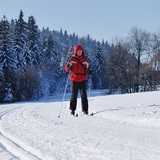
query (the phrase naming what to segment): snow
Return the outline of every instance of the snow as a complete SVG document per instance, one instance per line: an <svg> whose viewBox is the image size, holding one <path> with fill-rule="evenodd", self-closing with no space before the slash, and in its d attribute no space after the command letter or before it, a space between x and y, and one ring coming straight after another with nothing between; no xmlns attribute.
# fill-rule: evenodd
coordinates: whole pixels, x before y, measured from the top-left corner
<svg viewBox="0 0 160 160"><path fill-rule="evenodd" d="M68 107L70 94L65 95L65 99L62 104L62 95L50 97L45 97L37 102L29 102L0 105L0 159L5 160L159 160L160 154L160 91L118 95L104 95L102 91L93 91L91 90L89 98L89 111L94 113L94 116L86 116L81 114L80 99L79 97L78 102L77 112L80 116L76 117L71 116ZM62 106L61 114L60 111L60 107ZM58 118L59 112L60 114L60 118Z"/></svg>

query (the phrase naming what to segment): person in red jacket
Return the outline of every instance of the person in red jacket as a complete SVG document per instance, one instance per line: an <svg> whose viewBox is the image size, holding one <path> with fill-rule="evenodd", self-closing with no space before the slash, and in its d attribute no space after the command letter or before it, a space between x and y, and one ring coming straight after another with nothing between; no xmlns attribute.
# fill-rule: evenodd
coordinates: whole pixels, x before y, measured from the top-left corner
<svg viewBox="0 0 160 160"><path fill-rule="evenodd" d="M65 67L65 71L67 72L71 72L70 76L71 84L71 94L70 105L71 115L74 115L75 113L76 108L77 104L77 99L79 89L80 91L82 107L82 111L84 114L88 114L88 102L86 90L86 86L87 74L92 74L92 72L89 65L88 61L84 56L84 50L82 46L81 45L77 45L75 46L74 47L74 56L69 59Z"/></svg>

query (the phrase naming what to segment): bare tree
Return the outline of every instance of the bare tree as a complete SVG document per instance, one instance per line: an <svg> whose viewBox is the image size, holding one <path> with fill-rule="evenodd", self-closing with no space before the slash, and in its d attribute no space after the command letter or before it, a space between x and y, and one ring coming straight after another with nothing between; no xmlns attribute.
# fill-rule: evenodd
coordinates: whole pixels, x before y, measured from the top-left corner
<svg viewBox="0 0 160 160"><path fill-rule="evenodd" d="M152 45L153 48L151 49L153 49L152 52L153 53L151 61L152 73L152 78L154 90L156 90L156 86L160 83L160 73L159 75L160 71L160 31L159 33L155 34L157 33L153 34Z"/></svg>
<svg viewBox="0 0 160 160"><path fill-rule="evenodd" d="M137 28L139 27L134 27L132 28L131 29L129 35L130 51L130 53L134 55L135 56L137 60L136 71L135 90L137 93L139 90L139 85L140 73L140 69L141 63L143 63L143 59L145 61L148 57L149 52L150 54L150 33L144 30Z"/></svg>

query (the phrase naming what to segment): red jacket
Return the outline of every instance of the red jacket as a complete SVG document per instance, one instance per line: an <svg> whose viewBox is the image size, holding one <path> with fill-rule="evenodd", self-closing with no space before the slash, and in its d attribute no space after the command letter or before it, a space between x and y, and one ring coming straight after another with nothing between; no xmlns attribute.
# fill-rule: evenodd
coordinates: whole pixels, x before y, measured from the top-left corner
<svg viewBox="0 0 160 160"><path fill-rule="evenodd" d="M68 63L66 64L65 69L66 72L70 72L71 70L70 80L72 81L81 82L86 80L87 79L86 76L87 74L91 74L91 70L89 66L88 67L88 63L87 59L82 56L78 57L80 56L73 56L73 57L69 59ZM72 64L71 69L69 63L71 62Z"/></svg>

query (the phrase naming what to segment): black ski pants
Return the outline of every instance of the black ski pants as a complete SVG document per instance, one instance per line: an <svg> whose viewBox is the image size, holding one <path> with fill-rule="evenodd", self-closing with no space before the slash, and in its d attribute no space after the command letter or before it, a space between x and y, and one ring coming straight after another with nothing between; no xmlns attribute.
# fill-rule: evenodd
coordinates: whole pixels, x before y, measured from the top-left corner
<svg viewBox="0 0 160 160"><path fill-rule="evenodd" d="M76 110L77 102L78 91L80 90L81 99L82 111L84 111L88 112L88 102L86 90L86 81L79 82L71 81L71 93L70 106L70 110L74 111Z"/></svg>

